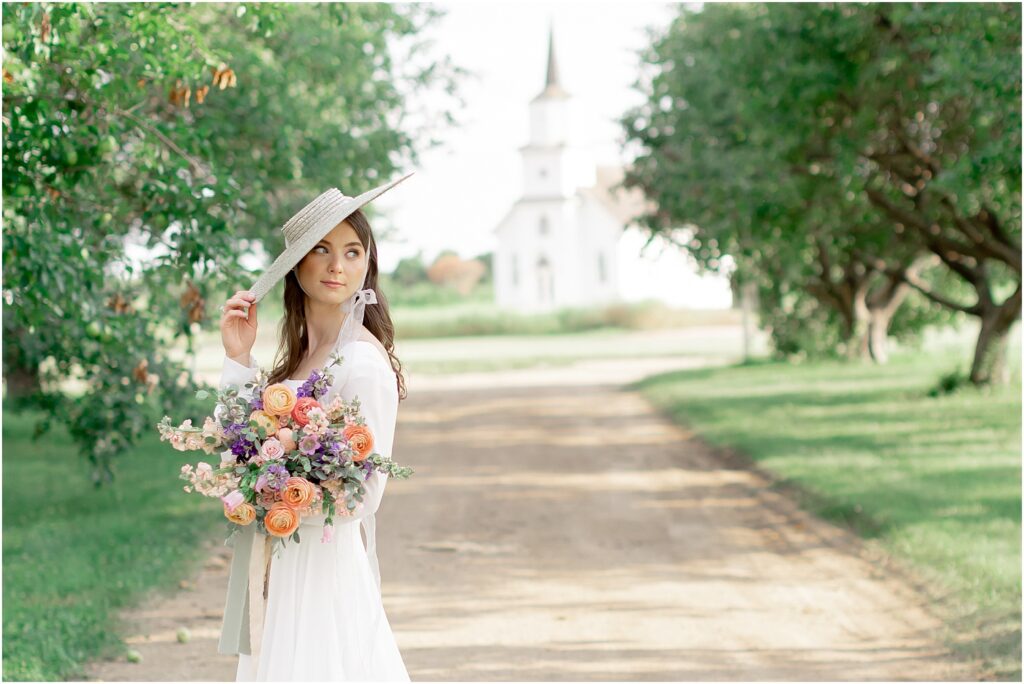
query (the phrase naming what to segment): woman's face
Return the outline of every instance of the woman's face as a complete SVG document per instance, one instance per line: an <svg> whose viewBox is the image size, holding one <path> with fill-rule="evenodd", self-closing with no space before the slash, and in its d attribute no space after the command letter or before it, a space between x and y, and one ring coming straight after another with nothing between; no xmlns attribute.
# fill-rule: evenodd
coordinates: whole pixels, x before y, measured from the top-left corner
<svg viewBox="0 0 1024 684"><path fill-rule="evenodd" d="M303 290L310 299L326 304L335 304L340 306L361 284L367 267L367 256L355 230L347 221L343 221L314 246L298 264L296 274Z"/></svg>

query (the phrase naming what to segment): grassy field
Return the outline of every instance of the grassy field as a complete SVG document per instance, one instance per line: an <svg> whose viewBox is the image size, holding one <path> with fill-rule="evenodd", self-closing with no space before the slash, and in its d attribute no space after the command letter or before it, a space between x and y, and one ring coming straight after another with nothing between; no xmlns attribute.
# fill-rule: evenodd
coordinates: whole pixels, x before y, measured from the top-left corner
<svg viewBox="0 0 1024 684"><path fill-rule="evenodd" d="M733 310L696 310L674 309L655 302L627 303L591 308L568 308L552 312L526 315L498 309L492 301L472 301L433 307L397 307L391 311L398 339L403 341L427 338L446 338L489 335L557 335L598 330L650 330L699 326L731 325L738 321L740 313Z"/></svg>
<svg viewBox="0 0 1024 684"><path fill-rule="evenodd" d="M739 452L779 478L779 487L792 491L806 508L853 529L911 569L931 591L935 607L948 626L944 639L958 654L981 661L992 677L1021 681L1021 403L1019 334L1012 347L1013 383L1008 387L960 392L933 398L927 394L941 376L964 362L964 345L941 345L924 353L901 352L885 368L835 362L800 365L769 363L680 372L649 378L637 386L662 410L717 445Z"/></svg>
<svg viewBox="0 0 1024 684"><path fill-rule="evenodd" d="M159 586L170 592L200 562L203 549L197 541L222 533L219 502L183 493L175 472L195 454L175 451L155 435L118 462L118 478L113 485L96 491L88 480L86 467L65 432L56 429L36 442L31 442L32 415L5 410L3 424L3 680L57 680L82 678L80 666L89 659L123 650L116 623L117 609L138 601L146 591Z"/></svg>

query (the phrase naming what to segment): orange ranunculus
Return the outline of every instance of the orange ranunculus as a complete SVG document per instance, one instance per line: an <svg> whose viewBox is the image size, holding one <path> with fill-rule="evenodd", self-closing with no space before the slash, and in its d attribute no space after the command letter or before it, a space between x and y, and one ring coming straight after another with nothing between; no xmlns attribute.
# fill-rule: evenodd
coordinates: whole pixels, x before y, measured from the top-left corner
<svg viewBox="0 0 1024 684"><path fill-rule="evenodd" d="M297 400L291 412L292 418L297 425L304 426L309 423L307 412L313 408L322 408L318 401L311 397L302 397Z"/></svg>
<svg viewBox="0 0 1024 684"><path fill-rule="evenodd" d="M287 537L296 531L300 523L300 517L297 511L283 502L280 502L275 504L268 510L264 519L264 523L268 533L274 536L283 537Z"/></svg>
<svg viewBox="0 0 1024 684"><path fill-rule="evenodd" d="M344 436L348 440L349 444L357 453L353 460L355 462L360 462L366 459L372 452L374 444L372 433L366 425L349 425L344 430Z"/></svg>
<svg viewBox="0 0 1024 684"><path fill-rule="evenodd" d="M273 416L265 411L259 410L254 410L249 417L249 421L256 421L259 426L263 427L268 437L274 435L278 430L278 422L276 416Z"/></svg>
<svg viewBox="0 0 1024 684"><path fill-rule="evenodd" d="M248 502L241 502L234 510L230 512L225 504L224 511L225 515L228 520L234 523L245 526L250 524L256 519L256 512L254 507Z"/></svg>
<svg viewBox="0 0 1024 684"><path fill-rule="evenodd" d="M296 395L293 389L282 383L277 383L267 387L263 393L263 411L272 416L286 416L290 414L296 403Z"/></svg>
<svg viewBox="0 0 1024 684"><path fill-rule="evenodd" d="M314 485L306 479L299 477L290 477L285 481L285 486L282 492L282 501L286 504L296 509L301 509L306 507L314 500L316 492Z"/></svg>

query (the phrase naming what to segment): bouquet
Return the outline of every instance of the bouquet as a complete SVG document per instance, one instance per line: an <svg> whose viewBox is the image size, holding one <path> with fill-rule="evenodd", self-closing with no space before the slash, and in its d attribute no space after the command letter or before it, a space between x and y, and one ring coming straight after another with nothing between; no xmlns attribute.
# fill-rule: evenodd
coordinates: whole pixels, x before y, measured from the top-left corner
<svg viewBox="0 0 1024 684"><path fill-rule="evenodd" d="M391 477L406 479L413 471L375 453L373 435L361 414L358 396L348 403L337 396L326 406L321 403L331 386L330 368L344 360L337 353L323 370L315 370L297 390L283 383L268 384L268 373L261 369L245 388L250 391L251 400L233 386L220 390L213 416L206 417L202 428L194 427L190 419L175 428L167 415L156 425L162 439L181 451L201 450L211 455L219 451L221 463L215 468L206 462L182 466L180 477L187 482L183 490L221 499L232 532L255 522L260 530L273 537L300 542L298 531L302 518L320 513L325 514L323 541L330 541L334 515L351 516L362 503L365 492L364 482L376 470ZM196 398L205 400L210 394L200 390Z"/></svg>

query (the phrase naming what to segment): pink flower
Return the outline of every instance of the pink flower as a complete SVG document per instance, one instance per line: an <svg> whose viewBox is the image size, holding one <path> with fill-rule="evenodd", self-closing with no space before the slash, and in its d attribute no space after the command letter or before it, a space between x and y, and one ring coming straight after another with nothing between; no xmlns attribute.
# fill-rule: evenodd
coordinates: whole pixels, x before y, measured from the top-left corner
<svg viewBox="0 0 1024 684"><path fill-rule="evenodd" d="M196 474L198 479L204 480L209 479L212 475L212 466L205 462L198 462L196 469Z"/></svg>
<svg viewBox="0 0 1024 684"><path fill-rule="evenodd" d="M241 491L236 490L224 496L222 496L221 499L230 514L236 507L245 501L245 496Z"/></svg>
<svg viewBox="0 0 1024 684"><path fill-rule="evenodd" d="M316 435L308 434L300 439L299 446L299 450L304 454L311 456L315 454L320 445L319 439Z"/></svg>
<svg viewBox="0 0 1024 684"><path fill-rule="evenodd" d="M259 455L263 458L257 459L257 463L283 458L285 452L285 448L281 442L275 438L269 438L262 444Z"/></svg>
<svg viewBox="0 0 1024 684"><path fill-rule="evenodd" d="M333 525L325 525L323 529L322 539L322 543L327 543L331 542L333 534Z"/></svg>

